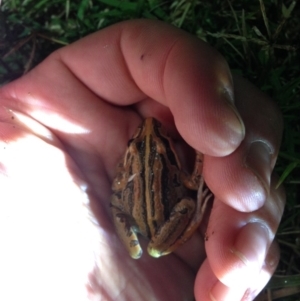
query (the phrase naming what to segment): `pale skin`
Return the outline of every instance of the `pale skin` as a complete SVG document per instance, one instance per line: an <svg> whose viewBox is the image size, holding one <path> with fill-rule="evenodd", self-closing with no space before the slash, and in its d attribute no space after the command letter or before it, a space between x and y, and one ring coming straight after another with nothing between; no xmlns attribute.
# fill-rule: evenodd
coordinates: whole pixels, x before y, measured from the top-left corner
<svg viewBox="0 0 300 301"><path fill-rule="evenodd" d="M20 298L34 300L79 300L194 300L252 300L264 286L274 272L279 258L279 249L274 239L283 211L285 199L283 188L276 189L277 179L273 172L282 136L282 116L271 100L244 79L234 77L234 89L228 66L220 54L187 33L160 22L142 20L120 23L85 38L54 53L28 74L0 89L0 133L1 137L0 180L3 188L0 203L0 238L1 242L0 263L5 267L0 270L1 291L0 299L16 301ZM180 147L182 143L178 134L192 147L204 153L204 177L215 197L214 205L206 222L188 242L170 255L157 259L152 258L145 252L140 260L132 260L116 235L109 209L110 189L116 166L125 150L128 141L143 118L153 116L160 120ZM92 208L94 225L86 217L80 202L86 202ZM11 287L23 288L19 297ZM146 251L147 241L142 241L142 247ZM86 191L83 195L78 185Z"/></svg>

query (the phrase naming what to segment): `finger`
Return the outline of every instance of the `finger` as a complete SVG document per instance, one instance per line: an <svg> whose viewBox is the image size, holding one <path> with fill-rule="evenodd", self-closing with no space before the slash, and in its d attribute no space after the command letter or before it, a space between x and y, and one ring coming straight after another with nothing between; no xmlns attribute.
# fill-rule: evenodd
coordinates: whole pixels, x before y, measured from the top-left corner
<svg viewBox="0 0 300 301"><path fill-rule="evenodd" d="M36 69L16 83L5 88L8 95L22 99L27 113L32 113L33 106L46 107L51 110L63 112L73 120L85 119L86 124L98 122L98 126L106 130L111 122L124 125L124 118L112 117L117 108L113 105L132 105L148 98L154 99L169 107L175 118L175 122L184 139L195 148L205 153L218 156L229 154L239 145L244 136L244 129L242 121L233 104L233 96L231 76L227 64L219 54L206 44L192 36L169 25L157 21L145 20L137 20L121 23L98 32L54 53ZM64 132L63 125L59 125L44 114L35 114L35 118L51 127ZM107 100L106 104L97 104L97 98ZM87 104L86 99L92 99L91 106ZM100 119L96 111L103 112ZM93 92L87 93L82 87ZM62 80L62 74L68 81ZM19 91L13 95L11 91Z"/></svg>
<svg viewBox="0 0 300 301"><path fill-rule="evenodd" d="M247 282L252 283L260 272L262 268L282 216L285 200L285 196L283 188L276 189L277 177L273 176L271 186L271 193L263 207L254 212L248 213L239 212L221 202L215 202L211 215L207 232L206 251L211 268L219 280L228 287L233 287L239 285L244 286Z"/></svg>
<svg viewBox="0 0 300 301"><path fill-rule="evenodd" d="M220 301L218 300L227 301L232 301L232 300L236 301L241 300L246 290L246 286L237 285L237 286L230 288L225 285L221 282L216 277L209 264L208 260L205 260L200 269L196 277L195 284L195 289L194 287L196 301Z"/></svg>
<svg viewBox="0 0 300 301"><path fill-rule="evenodd" d="M240 78L235 78L236 93L236 104L244 121L247 130L245 138L236 151L228 156L219 158L215 157L207 156L204 162L204 173L207 184L218 198L227 204L240 211L252 211L257 209L262 206L270 191L270 179L277 157L280 145L283 127L282 118L281 114L276 106L266 95L259 91L251 84Z"/></svg>
<svg viewBox="0 0 300 301"><path fill-rule="evenodd" d="M275 271L280 257L280 254L278 245L274 240L269 250L265 261L262 268L257 276L252 283L247 279L242 285L239 283L236 285L229 287L224 284L217 279L212 270L207 259L201 267L197 275L195 283L195 296L197 301L216 301L220 300L224 301L229 300L229 301L236 300L253 300L265 286Z"/></svg>
<svg viewBox="0 0 300 301"><path fill-rule="evenodd" d="M280 259L280 250L277 242L273 241L268 251L268 253L265 260L261 270L259 274L255 279L251 286L249 286L249 287L244 295L244 299L242 300L253 300L266 285L267 284L274 273Z"/></svg>

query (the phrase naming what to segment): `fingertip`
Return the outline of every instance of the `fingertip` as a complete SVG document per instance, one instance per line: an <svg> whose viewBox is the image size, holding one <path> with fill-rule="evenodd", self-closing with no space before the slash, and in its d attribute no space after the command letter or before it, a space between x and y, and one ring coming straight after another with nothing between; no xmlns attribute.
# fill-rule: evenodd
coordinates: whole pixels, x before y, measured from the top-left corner
<svg viewBox="0 0 300 301"><path fill-rule="evenodd" d="M211 143L208 145L208 149L203 152L212 156L223 157L229 155L236 150L243 140L245 136L245 127L241 117L233 104L225 100L225 102L220 109L220 116L216 116L214 121L215 125L210 128L217 130L213 131L206 131L211 136L206 140ZM220 128L215 127L217 121Z"/></svg>
<svg viewBox="0 0 300 301"><path fill-rule="evenodd" d="M228 155L235 151L244 139L245 135L245 127L243 121L234 105L227 99L228 95L221 94L226 92L214 91L214 95L210 95L210 100L203 100L200 106L191 105L190 107L179 112L175 111L174 113L176 125L180 133L187 143L204 154L216 157L223 157Z"/></svg>
<svg viewBox="0 0 300 301"><path fill-rule="evenodd" d="M240 300L244 294L247 287L243 286L236 285L232 287L228 287L221 282L220 282L211 268L209 261L205 260L197 274L195 284L194 291L196 300L207 301L216 301L223 300L221 301L232 300Z"/></svg>
<svg viewBox="0 0 300 301"><path fill-rule="evenodd" d="M226 157L220 157L206 156L204 161L203 172L206 183L213 192L215 196L236 210L243 212L255 211L263 206L270 192L267 186L263 184L260 178L249 168L244 163L241 156L237 158L236 152Z"/></svg>
<svg viewBox="0 0 300 301"><path fill-rule="evenodd" d="M213 287L209 293L210 300L213 301L224 301L241 300L244 294L247 287L238 285L232 288L233 287L228 287L221 282L219 280Z"/></svg>
<svg viewBox="0 0 300 301"><path fill-rule="evenodd" d="M204 103L200 110L204 109L207 104L207 112L205 112L206 121L206 125L210 127L210 131L206 131L207 135L211 135L207 139L210 143L210 149L204 153L213 156L226 156L232 153L242 142L245 136L245 126L242 118L235 105L234 86L230 69L224 58L220 55L216 55L214 73L214 83L212 82L211 90L207 92L208 96L207 103Z"/></svg>

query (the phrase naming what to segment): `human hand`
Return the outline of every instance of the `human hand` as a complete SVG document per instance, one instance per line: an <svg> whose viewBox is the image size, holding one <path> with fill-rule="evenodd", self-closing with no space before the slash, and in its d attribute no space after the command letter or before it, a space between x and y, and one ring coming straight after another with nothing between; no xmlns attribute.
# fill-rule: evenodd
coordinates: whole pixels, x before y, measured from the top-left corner
<svg viewBox="0 0 300 301"><path fill-rule="evenodd" d="M88 297L93 300L193 300L193 295L198 300L251 300L266 283L275 270L279 257L278 246L272 241L283 211L284 195L282 189L275 189L276 177L272 175L280 143L282 128L281 116L274 104L267 97L242 78L234 78L234 92L229 70L223 58L210 47L197 39L173 27L157 21L139 20L121 23L96 33L55 52L27 75L7 85L0 90L1 110L1 182L3 189L0 204L0 238L4 247L0 252L0 279L4 289L0 291L0 299L7 300L27 299L38 300L84 300ZM170 255L155 260L145 253L138 261L132 260L120 242L113 228L109 209L110 189L118 161L124 152L128 141L143 118L148 116L154 116L163 123L174 138L181 144L177 131L190 146L204 153L204 177L215 197L206 232L207 240L204 247L201 229L184 245ZM92 208L94 224L87 218L85 208Z"/></svg>

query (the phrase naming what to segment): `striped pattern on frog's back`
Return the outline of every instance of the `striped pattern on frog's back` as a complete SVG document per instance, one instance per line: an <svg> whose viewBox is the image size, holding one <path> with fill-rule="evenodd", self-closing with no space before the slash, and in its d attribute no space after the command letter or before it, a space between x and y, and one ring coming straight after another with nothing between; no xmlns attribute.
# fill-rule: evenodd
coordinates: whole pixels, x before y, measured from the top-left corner
<svg viewBox="0 0 300 301"><path fill-rule="evenodd" d="M128 143L128 148L125 154L123 165L120 169L123 169L125 186L123 191L119 191L120 195L120 203L122 210L130 215L133 219L138 231L145 236L150 237L156 233L157 229L169 216L170 210L186 190L182 185L180 181L180 164L171 140L164 132L159 121L153 118L147 118L137 130L134 136Z"/></svg>

